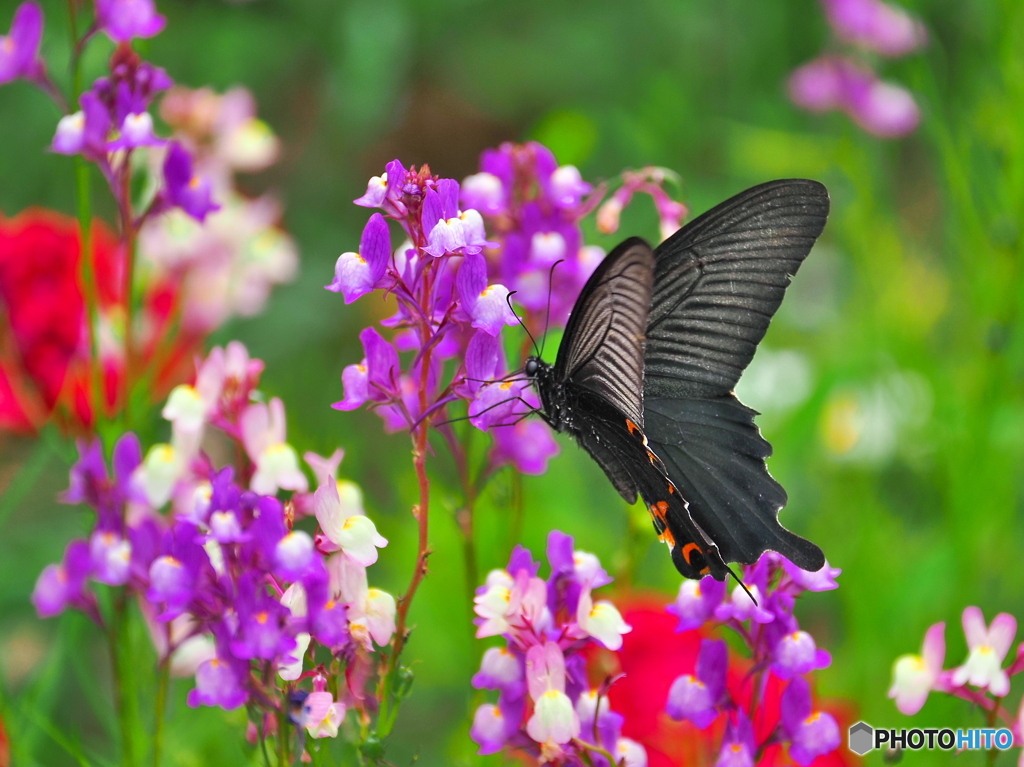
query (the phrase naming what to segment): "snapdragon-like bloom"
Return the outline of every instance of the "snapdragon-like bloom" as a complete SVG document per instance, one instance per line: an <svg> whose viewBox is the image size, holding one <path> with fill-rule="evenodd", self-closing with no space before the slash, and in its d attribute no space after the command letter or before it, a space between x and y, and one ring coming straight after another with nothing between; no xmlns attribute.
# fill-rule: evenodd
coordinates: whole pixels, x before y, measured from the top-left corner
<svg viewBox="0 0 1024 767"><path fill-rule="evenodd" d="M342 293L347 304L381 286L391 254L390 240L387 223L379 213L371 216L363 232L358 252L347 252L338 257L335 268L335 277L331 284L327 286L328 290Z"/></svg>
<svg viewBox="0 0 1024 767"><path fill-rule="evenodd" d="M721 641L703 640L698 658L696 674L686 674L677 678L670 689L666 709L667 713L674 719L686 719L693 722L700 729L705 728L718 717L718 703L724 689L726 672L728 664L726 644Z"/></svg>
<svg viewBox="0 0 1024 767"><path fill-rule="evenodd" d="M1016 618L1006 613L1000 613L993 620L991 626L986 626L982 612L978 607L970 606L964 610L962 618L963 627L967 640L969 655L965 663L953 672L951 683L956 686L967 684L987 689L996 697L1005 696L1009 691L1010 684L1008 675L1002 668L1002 662L1011 647L1017 628Z"/></svg>
<svg viewBox="0 0 1024 767"><path fill-rule="evenodd" d="M269 404L253 403L242 413L240 420L242 438L249 456L256 466L251 482L251 488L258 493L273 493L279 488L297 491L305 491L309 483L300 468L296 451L286 441L286 424L283 402L278 398L272 398Z"/></svg>
<svg viewBox="0 0 1024 767"><path fill-rule="evenodd" d="M831 752L839 747L841 740L839 728L834 718L828 713L813 710L809 684L800 676L789 682L781 701L782 726L790 740L789 755L795 762L803 767L811 764L817 757Z"/></svg>
<svg viewBox="0 0 1024 767"><path fill-rule="evenodd" d="M479 637L503 635L508 645L487 649L472 683L476 688L499 691L498 703L481 705L475 712L471 736L480 747L480 753L494 753L511 744L547 761L581 765L589 745L622 755L629 764L644 765L647 757L641 745L621 738L622 717L609 709L605 691L590 690L585 681L583 650L588 646L619 648L623 637L630 629L610 601L593 602L590 591L611 581L592 553L574 551L572 538L556 530L549 535L548 556L551 572L547 580L540 578L530 551L518 546L512 554L506 569L492 571L474 599Z"/></svg>
<svg viewBox="0 0 1024 767"><path fill-rule="evenodd" d="M184 212L198 221L203 222L209 214L220 208L213 200L211 183L209 179L194 173L192 157L178 142L172 142L165 157L163 168L166 199L170 205L181 208Z"/></svg>
<svg viewBox="0 0 1024 767"><path fill-rule="evenodd" d="M843 111L868 132L887 138L903 136L913 131L920 121L920 111L911 94L900 86L880 80L870 71L846 59L825 56L804 65L793 73L789 82L790 95L794 103L811 111L820 112L835 110Z"/></svg>
<svg viewBox="0 0 1024 767"><path fill-rule="evenodd" d="M406 168L398 159L388 163L384 172L371 178L357 205L381 209L367 223L358 252L348 250L338 258L329 290L341 293L347 304L375 290L385 291L398 305L395 314L380 323L388 336L371 327L361 333L366 359L346 367L342 375L344 398L333 407L347 411L369 403L384 420L387 431L445 425L459 399L467 404L470 423L494 436L494 448L488 456L491 468L511 464L524 473L541 474L558 448L545 427L521 422L540 405L525 380L513 380L499 340L503 330L521 322L539 332L564 325L581 288L605 254L600 248L583 245L581 220L593 210L604 191L588 184L573 165L560 166L548 148L534 142L522 145L506 144L481 154L480 171L462 182L434 175L427 166ZM667 175L650 169L626 178L630 196L638 192L650 193L663 220L678 225L686 208L670 201L661 186ZM401 227L407 239L392 251L387 219ZM518 318L509 303L512 294L527 316ZM451 449L463 453L466 446L456 439Z"/></svg>
<svg viewBox="0 0 1024 767"><path fill-rule="evenodd" d="M921 655L910 654L901 656L895 661L893 669L893 681L887 696L895 699L897 708L903 713L909 715L917 713L923 706L931 690L935 688L941 672L945 656L945 623L940 622L930 627L925 635Z"/></svg>
<svg viewBox="0 0 1024 767"><path fill-rule="evenodd" d="M8 35L0 35L0 85L21 78L32 78L41 71L42 63L39 57L39 47L42 35L43 17L41 6L36 2L30 0L19 5L15 12Z"/></svg>
<svg viewBox="0 0 1024 767"><path fill-rule="evenodd" d="M230 466L218 469L204 450L205 442L195 441L188 460L180 461L172 445L155 445L143 459L141 443L130 433L117 440L109 468L98 441L82 441L65 502L88 505L95 511L96 527L86 540L72 541L60 564L50 565L40 575L32 597L40 616L57 615L68 607L82 611L104 627L108 618L93 591L95 582L123 589L139 601L160 658L175 674L195 675L189 704L274 711L267 682L269 672L289 683L289 690L309 704L306 719L292 718L310 737L334 737L346 711L346 700L365 700L379 659L377 647L388 647L396 630L396 599L381 589L369 586L365 563L376 560L376 547L387 543L373 532L368 537L373 556L366 557L358 534L354 543L346 535L347 519L355 516L374 529L361 510L361 493L352 483L334 479L342 451L313 462L334 494L324 515L327 529L294 527L297 508L313 509L317 498L301 489L295 489L287 506L276 495L281 474L263 464L267 449L285 439L284 406L273 400L254 416L250 399L262 365L237 344L215 350L198 365L199 376L215 382L201 410L195 411L199 425L234 443L237 456L252 447L256 467L243 461L239 471ZM193 410L183 406L181 389L164 413L173 420L174 433L190 434L184 427ZM276 478L270 491L246 486L262 484L256 478L261 470ZM303 669L322 647L330 660ZM323 540L334 553L329 555L314 542ZM336 677L329 694L323 679ZM253 470L254 483L247 482L246 472ZM314 677L313 690L303 687Z"/></svg>
<svg viewBox="0 0 1024 767"><path fill-rule="evenodd" d="M114 42L124 42L132 39L153 37L162 31L167 20L157 12L153 0L96 0L96 10L97 24Z"/></svg>
<svg viewBox="0 0 1024 767"><path fill-rule="evenodd" d="M323 532L317 543L324 552L341 551L354 562L365 568L377 561L378 555L377 549L387 546L387 540L379 535L373 522L364 515L361 505L361 495L356 487L350 484L341 487L332 478L316 490L314 504L315 514ZM346 490L344 503L339 489Z"/></svg>
<svg viewBox="0 0 1024 767"><path fill-rule="evenodd" d="M827 18L838 38L844 42L866 47L886 56L896 57L905 55L917 49L925 42L927 35L922 24L901 8L878 0L823 0Z"/></svg>

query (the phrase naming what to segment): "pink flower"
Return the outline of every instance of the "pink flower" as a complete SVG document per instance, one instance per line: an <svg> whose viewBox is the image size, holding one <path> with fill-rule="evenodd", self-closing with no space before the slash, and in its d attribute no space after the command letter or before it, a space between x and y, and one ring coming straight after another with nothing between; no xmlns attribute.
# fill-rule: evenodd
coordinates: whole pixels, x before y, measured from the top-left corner
<svg viewBox="0 0 1024 767"><path fill-rule="evenodd" d="M930 692L935 686L941 672L945 654L944 621L930 627L925 635L921 655L909 654L900 657L895 661L893 671L893 682L888 693L889 697L895 699L897 708L903 713L909 715L917 713L923 706Z"/></svg>
<svg viewBox="0 0 1024 767"><path fill-rule="evenodd" d="M284 406L280 398L273 398L269 404L255 403L248 406L241 416L240 421L243 442L250 459L257 465L250 484L252 491L263 494L273 494L282 489L305 492L308 487L307 479L300 469L296 452L286 441L286 426Z"/></svg>
<svg viewBox="0 0 1024 767"><path fill-rule="evenodd" d="M534 703L534 712L526 726L527 734L542 746L562 745L580 734L580 720L571 701L565 692L565 661L562 651L555 642L548 641L542 646L532 646L526 653L526 672L528 688Z"/></svg>
<svg viewBox="0 0 1024 767"><path fill-rule="evenodd" d="M389 541L379 535L373 522L363 514L361 490L351 482L339 483L330 479L318 488L314 496L314 510L323 533L317 536L317 544L322 551L331 552L341 550L354 562L364 567L376 563L378 556L377 549L385 547Z"/></svg>
<svg viewBox="0 0 1024 767"><path fill-rule="evenodd" d="M969 649L969 655L964 665L954 670L951 681L954 686L969 684L981 688L987 688L996 697L1005 696L1009 691L1009 678L1001 665L1012 644L1017 628L1016 618L1006 613L1001 613L994 618L990 627L986 627L982 611L977 606L969 606L963 611L962 622Z"/></svg>

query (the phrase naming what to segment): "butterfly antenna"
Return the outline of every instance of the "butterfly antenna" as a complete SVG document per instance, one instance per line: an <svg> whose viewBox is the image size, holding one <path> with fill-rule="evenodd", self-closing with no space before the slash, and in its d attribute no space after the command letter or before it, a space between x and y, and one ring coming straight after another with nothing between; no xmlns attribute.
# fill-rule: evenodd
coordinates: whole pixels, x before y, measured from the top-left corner
<svg viewBox="0 0 1024 767"><path fill-rule="evenodd" d="M743 582L727 564L726 569L751 600L755 606L758 606L758 602Z"/></svg>
<svg viewBox="0 0 1024 767"><path fill-rule="evenodd" d="M511 302L511 298L517 291L510 291L506 297L506 301L510 310L526 333L532 342L534 350L538 352L538 356L540 356L542 352L532 334L523 321L515 311L512 306Z"/></svg>
<svg viewBox="0 0 1024 767"><path fill-rule="evenodd" d="M544 327L544 334L541 341L546 342L546 338L549 325L550 315L551 300L553 289L553 275L555 268L565 260L561 258L551 266L549 273L549 291L546 304ZM538 355L539 357L543 357L543 345Z"/></svg>

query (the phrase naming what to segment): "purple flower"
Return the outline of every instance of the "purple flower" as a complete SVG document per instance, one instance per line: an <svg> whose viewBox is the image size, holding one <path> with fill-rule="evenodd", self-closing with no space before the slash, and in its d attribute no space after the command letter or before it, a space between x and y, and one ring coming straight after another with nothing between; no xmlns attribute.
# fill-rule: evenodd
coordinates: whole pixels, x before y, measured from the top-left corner
<svg viewBox="0 0 1024 767"><path fill-rule="evenodd" d="M546 472L550 459L557 455L560 449L549 428L539 420L523 419L517 423L500 425L491 432L494 438L494 446L490 456L494 466L510 464L520 473L530 475L540 475Z"/></svg>
<svg viewBox="0 0 1024 767"><path fill-rule="evenodd" d="M119 137L108 145L108 150L128 149L146 146L161 146L167 143L165 139L161 139L155 135L152 117L147 111L135 113L130 113L125 116L121 124ZM61 125L58 123L58 136L61 131ZM54 144L56 145L58 139L55 135Z"/></svg>
<svg viewBox="0 0 1024 767"><path fill-rule="evenodd" d="M893 669L893 682L888 692L888 697L895 699L898 710L907 715L913 715L922 708L931 690L935 689L941 673L945 656L944 621L931 626L925 633L921 655L908 654L900 657L895 661Z"/></svg>
<svg viewBox="0 0 1024 767"><path fill-rule="evenodd" d="M510 291L502 285L496 284L488 286L486 261L480 253L466 255L456 278L456 284L463 309L469 317L473 327L483 330L493 336L497 336L504 325L516 325L518 321L507 300Z"/></svg>
<svg viewBox="0 0 1024 767"><path fill-rule="evenodd" d="M383 338L375 328L370 327L363 330L359 335L366 355L360 364L348 366L343 373L342 379L345 389L345 398L332 406L337 409L352 410L369 401L383 403L400 396L399 383L400 364L398 354L394 347Z"/></svg>
<svg viewBox="0 0 1024 767"><path fill-rule="evenodd" d="M818 571L808 571L801 569L784 557L780 557L785 572L793 582L802 589L809 591L816 592L831 590L838 588L836 577L841 574L842 569L831 567L827 561Z"/></svg>
<svg viewBox="0 0 1024 767"><path fill-rule="evenodd" d="M0 35L0 85L21 78L33 78L42 72L42 65L38 53L42 35L43 15L41 7L36 1L23 2L16 10L9 33L5 35Z"/></svg>
<svg viewBox="0 0 1024 767"><path fill-rule="evenodd" d="M592 186L583 180L579 171L575 166L567 165L556 168L547 181L546 188L547 195L558 208L574 208L580 204L581 197L591 191Z"/></svg>
<svg viewBox="0 0 1024 767"><path fill-rule="evenodd" d="M89 547L94 573L94 578L98 581L107 585L118 586L125 584L129 578L131 558L131 544L115 532L96 530L90 540Z"/></svg>
<svg viewBox="0 0 1024 767"><path fill-rule="evenodd" d="M91 575L93 568L88 544L84 541L76 540L68 544L62 563L58 565L49 565L41 573L34 588L31 599L40 617L52 617L59 614L68 606L83 608L89 604L91 599L85 590L86 579Z"/></svg>
<svg viewBox="0 0 1024 767"><path fill-rule="evenodd" d="M833 717L826 713L812 710L812 703L809 684L803 677L797 677L790 681L781 698L781 725L790 742L789 755L796 763L805 767L819 756L830 753L840 746L841 739L838 726Z"/></svg>
<svg viewBox="0 0 1024 767"><path fill-rule="evenodd" d="M167 20L156 12L153 0L96 0L96 10L97 24L114 42L125 42L135 38L148 38L156 35L163 30Z"/></svg>
<svg viewBox="0 0 1024 767"><path fill-rule="evenodd" d="M512 426L537 407L536 398L528 382L510 380L482 386L477 393L475 400L471 403L468 411L470 423L477 428L485 431L497 426Z"/></svg>
<svg viewBox="0 0 1024 767"><path fill-rule="evenodd" d="M927 37L924 27L901 8L876 0L823 0L828 20L838 38L844 42L865 47L886 56L897 57L911 52L923 45Z"/></svg>
<svg viewBox="0 0 1024 767"><path fill-rule="evenodd" d="M387 223L381 214L377 213L371 216L362 234L359 252L347 252L338 257L335 267L335 277L331 284L325 287L328 290L342 293L347 304L381 286L391 254L390 237Z"/></svg>
<svg viewBox="0 0 1024 767"><path fill-rule="evenodd" d="M475 711L470 736L480 747L477 754L483 755L494 754L502 749L519 727L519 723L522 717L522 700L517 704L509 704L502 696L498 705L490 704L483 704Z"/></svg>
<svg viewBox="0 0 1024 767"><path fill-rule="evenodd" d="M149 588L145 597L151 602L165 605L165 612L160 616L160 620L169 620L182 613L192 596L194 587L193 574L180 560L170 555L164 555L154 560L149 570Z"/></svg>
<svg viewBox="0 0 1024 767"><path fill-rule="evenodd" d="M481 172L464 179L461 185L461 203L464 208L477 210L486 215L497 215L505 209L507 200L504 186L501 179L491 173Z"/></svg>
<svg viewBox="0 0 1024 767"><path fill-rule="evenodd" d="M210 179L193 174L193 158L182 145L176 142L171 142L163 166L166 199L172 206L179 207L189 215L202 223L208 214L221 208L212 201L212 193Z"/></svg>
<svg viewBox="0 0 1024 767"><path fill-rule="evenodd" d="M776 675L783 679L787 679L829 666L831 662L831 656L827 651L817 649L814 639L809 633L801 630L796 630L785 634L777 641L773 650L773 658L772 669Z"/></svg>
<svg viewBox="0 0 1024 767"><path fill-rule="evenodd" d="M525 689L523 657L505 647L491 647L486 650L482 659L480 670L472 677L472 685L478 689L486 689L499 690L512 699L516 699L522 695Z"/></svg>
<svg viewBox="0 0 1024 767"><path fill-rule="evenodd" d="M285 624L291 613L287 608L264 592L263 586L255 583L254 576L246 574L238 585L238 593L233 605L237 611L238 627L230 644L231 653L234 657L246 660L257 658L271 660L288 655L295 648L295 638L286 632Z"/></svg>
<svg viewBox="0 0 1024 767"><path fill-rule="evenodd" d="M694 723L698 728L703 729L710 725L718 715L717 707L725 687L725 681L728 662L728 651L724 641L704 639L701 644L697 662L696 675L681 675L673 683L670 689L666 706L666 711L671 718L678 720L686 719Z"/></svg>
<svg viewBox="0 0 1024 767"><path fill-rule="evenodd" d="M718 759L715 763L715 767L755 767L754 759L757 749L751 722L743 710L738 708L729 724L724 737Z"/></svg>
<svg viewBox="0 0 1024 767"><path fill-rule="evenodd" d="M315 557L315 551L313 539L309 534L301 530L294 530L280 539L275 548L275 557L276 571L285 579L291 581L298 580L313 564Z"/></svg>
<svg viewBox="0 0 1024 767"><path fill-rule="evenodd" d="M218 706L226 710L231 710L244 704L249 697L242 684L239 674L232 668L231 664L218 658L214 658L201 664L196 671L196 687L188 693L187 703L190 707L207 706Z"/></svg>
<svg viewBox="0 0 1024 767"><path fill-rule="evenodd" d="M679 617L679 623L675 631L680 632L701 627L714 613L716 608L720 605L725 593L725 583L716 580L709 575L699 581L685 578L680 587L676 600L666 608L668 612Z"/></svg>
<svg viewBox="0 0 1024 767"><path fill-rule="evenodd" d="M874 73L861 67L846 59L830 56L823 56L804 65L792 73L789 82L790 97L797 105L814 112L837 110L844 111L865 130L880 137L893 138L908 134L916 128L920 119L920 112L911 94L899 86L879 80Z"/></svg>

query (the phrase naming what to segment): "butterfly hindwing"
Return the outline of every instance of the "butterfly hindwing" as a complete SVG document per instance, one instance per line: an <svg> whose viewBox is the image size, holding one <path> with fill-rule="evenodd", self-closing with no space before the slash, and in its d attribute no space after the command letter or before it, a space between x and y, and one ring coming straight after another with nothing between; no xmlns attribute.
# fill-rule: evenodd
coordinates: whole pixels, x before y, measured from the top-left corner
<svg viewBox="0 0 1024 767"><path fill-rule="evenodd" d="M626 417L639 425L643 423L644 337L653 284L654 256L650 247L641 239L633 238L621 244L607 256L587 282L571 314L555 364L555 380L587 390L605 399Z"/></svg>
<svg viewBox="0 0 1024 767"><path fill-rule="evenodd" d="M638 494L644 499L660 540L667 544L678 569L688 577L700 577L709 573L720 579L728 572L716 546L693 522L687 508L687 498L668 477L665 466L640 426L620 413L606 401L586 391L574 390L570 387L568 394L573 400L573 407L579 412L585 412L586 416L573 433L580 444L602 468L618 489L628 488L629 493L622 493L628 502L635 502Z"/></svg>
<svg viewBox="0 0 1024 767"><path fill-rule="evenodd" d="M731 198L687 224L656 249L655 281L648 321L645 361L645 396L715 397L729 393L750 361L784 295L784 291L824 227L829 208L829 198L824 186L811 180L779 180L756 186Z"/></svg>
<svg viewBox="0 0 1024 767"><path fill-rule="evenodd" d="M766 550L777 551L804 569L815 571L824 564L823 554L817 546L787 530L778 523L777 515L788 499L785 490L767 471L764 460L771 454L771 446L760 434L753 422L755 412L743 405L732 394L713 399L648 398L645 403L648 419L647 435L651 447L666 465L667 472L687 502L691 517L716 545L724 561L751 564Z"/></svg>

